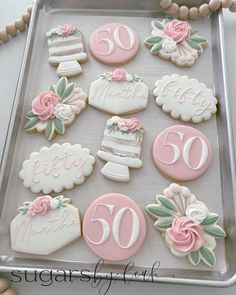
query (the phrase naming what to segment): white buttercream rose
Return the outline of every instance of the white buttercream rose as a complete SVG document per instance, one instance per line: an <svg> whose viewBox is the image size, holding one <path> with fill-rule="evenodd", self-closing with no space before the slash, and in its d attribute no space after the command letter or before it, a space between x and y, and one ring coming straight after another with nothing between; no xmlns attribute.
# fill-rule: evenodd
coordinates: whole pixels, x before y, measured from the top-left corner
<svg viewBox="0 0 236 295"><path fill-rule="evenodd" d="M120 118L121 117L115 116L111 117L107 122L107 126L112 126L114 124L119 122Z"/></svg>
<svg viewBox="0 0 236 295"><path fill-rule="evenodd" d="M208 216L209 212L209 211L205 204L199 201L196 201L196 202L189 205L186 209L186 216L194 220L194 222L199 224L200 223Z"/></svg>
<svg viewBox="0 0 236 295"><path fill-rule="evenodd" d="M175 51L177 47L177 45L175 41L171 39L164 39L162 43L162 50L166 53L171 53Z"/></svg>
<svg viewBox="0 0 236 295"><path fill-rule="evenodd" d="M73 111L70 105L68 105L60 103L61 104L56 105L54 111L55 117L62 121L68 121L73 115Z"/></svg>

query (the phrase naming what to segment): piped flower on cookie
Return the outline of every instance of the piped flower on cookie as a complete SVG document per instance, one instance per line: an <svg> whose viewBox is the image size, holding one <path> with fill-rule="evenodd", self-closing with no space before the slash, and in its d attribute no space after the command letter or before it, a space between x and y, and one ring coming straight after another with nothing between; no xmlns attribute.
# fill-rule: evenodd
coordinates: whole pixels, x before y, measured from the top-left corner
<svg viewBox="0 0 236 295"><path fill-rule="evenodd" d="M39 94L32 102L32 107L31 111L27 113L26 117L28 121L25 126L26 131L31 132L35 132L44 133L46 137L49 141L53 139L55 135L59 134L61 135L65 133L67 127L72 124L76 117L78 115L85 109L87 101L87 95L81 88L77 87L75 83L68 83L67 77L61 77L56 85L51 85L48 91L45 91Z"/></svg>
<svg viewBox="0 0 236 295"><path fill-rule="evenodd" d="M174 19L175 20L171 20L166 19L162 21L156 20L151 22L152 30L152 35L148 37L145 41L145 45L151 49L151 54L155 55L159 55L162 59L170 61L178 66L182 67L186 66L188 67L193 65L200 54L201 54L208 43L207 39L199 35L198 31L193 30L188 22Z"/></svg>
<svg viewBox="0 0 236 295"><path fill-rule="evenodd" d="M46 35L50 40L54 40L58 38L63 38L70 36L77 36L81 34L79 30L77 29L75 25L67 23L60 25L50 30Z"/></svg>
<svg viewBox="0 0 236 295"><path fill-rule="evenodd" d="M216 264L216 257L214 251L216 244L216 239L221 239L225 238L226 234L222 228L217 225L219 218L218 214L210 212L206 205L200 201L199 202L189 189L174 183L164 190L163 195L157 195L156 200L158 204L151 204L146 207L147 212L155 219L154 227L161 232L164 240L167 246L174 255L180 257L187 257L191 264L198 265L202 260L207 266L214 267Z"/></svg>

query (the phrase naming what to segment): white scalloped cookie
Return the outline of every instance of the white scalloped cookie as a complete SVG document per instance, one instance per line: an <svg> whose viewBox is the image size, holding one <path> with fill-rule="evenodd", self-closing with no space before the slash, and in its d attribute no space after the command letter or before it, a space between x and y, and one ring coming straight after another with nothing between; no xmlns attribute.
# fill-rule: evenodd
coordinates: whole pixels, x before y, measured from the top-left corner
<svg viewBox="0 0 236 295"><path fill-rule="evenodd" d="M38 197L32 202L24 202L22 206L18 208L18 214L12 221L10 227L11 249L18 252L42 255L48 255L63 247L81 236L81 225L79 211L76 207L70 204L70 199L61 195L54 198L48 195Z"/></svg>
<svg viewBox="0 0 236 295"><path fill-rule="evenodd" d="M165 76L160 80L155 83L154 96L156 96L156 103L161 107L164 112L168 113L175 119L179 119L185 122L191 121L194 123L198 123L203 121L208 120L216 113L217 109L217 99L213 96L213 91L204 84L195 79L191 79L187 76L181 76L174 74L170 76Z"/></svg>
<svg viewBox="0 0 236 295"><path fill-rule="evenodd" d="M32 192L36 193L43 192L47 194L52 192L60 192L65 189L71 189L76 185L81 185L92 172L95 159L90 153L90 149L84 148L78 144L72 145L69 143L59 144L55 143L50 147L42 147L39 152L33 152L28 160L24 161L22 169L19 174L20 177L23 181L24 187L31 189Z"/></svg>

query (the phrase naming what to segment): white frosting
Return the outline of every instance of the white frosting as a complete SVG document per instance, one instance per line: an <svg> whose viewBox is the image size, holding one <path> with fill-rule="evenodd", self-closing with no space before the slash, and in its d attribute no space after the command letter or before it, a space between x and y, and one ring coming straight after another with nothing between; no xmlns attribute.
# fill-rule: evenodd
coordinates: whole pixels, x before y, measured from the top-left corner
<svg viewBox="0 0 236 295"><path fill-rule="evenodd" d="M100 78L91 83L90 87L89 96L89 104L94 107L106 112L117 115L141 111L146 108L148 100L148 87L143 82L139 82L133 81L134 82L122 81L124 82L109 81L105 79Z"/></svg>
<svg viewBox="0 0 236 295"><path fill-rule="evenodd" d="M170 113L172 117L177 119L179 118L184 121L193 121L194 123L198 123L204 120L208 120L217 110L216 106L217 100L214 96L212 90L206 87L206 85L199 82L195 79L191 79L186 76L181 76L174 74L170 76L165 76L160 80L155 83L154 95L156 96L156 103L161 106L164 112Z"/></svg>
<svg viewBox="0 0 236 295"><path fill-rule="evenodd" d="M54 113L57 119L58 118L60 120L65 121L70 120L74 115L74 113L70 105L68 105L60 103L55 106Z"/></svg>
<svg viewBox="0 0 236 295"><path fill-rule="evenodd" d="M195 223L200 223L208 216L209 212L209 211L205 204L200 201L196 201L196 202L189 205L186 210L186 216L187 216L192 219L193 219Z"/></svg>
<svg viewBox="0 0 236 295"><path fill-rule="evenodd" d="M114 39L116 43L121 49L125 50L129 50L133 48L135 44L135 37L134 33L131 28L130 28L127 26L122 24L122 25L117 26L114 31ZM126 31L128 35L130 40L130 44L129 46L125 46L122 42L120 38L120 29L122 28Z"/></svg>
<svg viewBox="0 0 236 295"><path fill-rule="evenodd" d="M25 253L44 255L48 255L61 248L81 236L81 227L79 213L78 209L73 206L69 205L64 208L58 208L58 209L49 211L46 215L38 215L32 217L26 214L25 215L19 214L12 220L10 227L10 234L12 250Z"/></svg>
<svg viewBox="0 0 236 295"><path fill-rule="evenodd" d="M177 46L176 42L174 40L170 39L165 39L164 41L163 39L162 46L162 50L168 54L169 53L171 53L175 51Z"/></svg>
<svg viewBox="0 0 236 295"><path fill-rule="evenodd" d="M87 177L93 172L93 165L95 162L95 158L90 154L90 150L86 148L82 148L79 144L72 145L69 143L59 144L55 143L50 148L44 147L38 152L33 152L28 160L24 161L22 170L20 171L19 176L23 181L25 188L30 188L32 192L37 193L41 191L47 194L53 191L56 192L60 192L64 189L72 189L76 185L80 185L85 181L85 177Z"/></svg>

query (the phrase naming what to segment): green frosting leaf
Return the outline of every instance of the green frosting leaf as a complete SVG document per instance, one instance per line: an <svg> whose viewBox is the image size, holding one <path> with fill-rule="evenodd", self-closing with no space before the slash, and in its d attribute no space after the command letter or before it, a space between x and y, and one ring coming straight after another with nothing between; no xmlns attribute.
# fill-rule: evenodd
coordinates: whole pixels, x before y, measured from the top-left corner
<svg viewBox="0 0 236 295"><path fill-rule="evenodd" d="M194 35L190 37L189 40L194 41L192 42L203 44L208 42L206 38L201 37L201 36Z"/></svg>
<svg viewBox="0 0 236 295"><path fill-rule="evenodd" d="M209 225L213 224L217 222L219 218L219 215L215 213L209 213L209 214L206 219L203 220L201 224L202 225Z"/></svg>
<svg viewBox="0 0 236 295"><path fill-rule="evenodd" d="M150 36L152 37L148 37L145 41L145 43L149 45L153 45L160 42L162 39L162 37L158 36Z"/></svg>
<svg viewBox="0 0 236 295"><path fill-rule="evenodd" d="M167 209L161 206L155 204L151 204L146 207L146 209L149 213L155 217L159 218L160 217L172 217L172 216L167 210Z"/></svg>
<svg viewBox="0 0 236 295"><path fill-rule="evenodd" d="M199 251L200 251L202 257L201 257L202 259L208 266L213 267L215 266L216 262L216 258L214 252L210 249L204 246L202 246Z"/></svg>
<svg viewBox="0 0 236 295"><path fill-rule="evenodd" d="M210 235L216 238L224 238L226 235L225 231L219 226L215 224L211 225L203 226L204 231Z"/></svg>
<svg viewBox="0 0 236 295"><path fill-rule="evenodd" d="M60 133L61 135L65 133L65 128L63 123L58 118L54 118L54 124L55 128L59 135Z"/></svg>
<svg viewBox="0 0 236 295"><path fill-rule="evenodd" d="M48 120L48 123L45 129L45 135L48 141L49 139L49 142L52 138L54 132L53 123L51 119L49 122Z"/></svg>
<svg viewBox="0 0 236 295"><path fill-rule="evenodd" d="M163 230L168 228L171 227L174 217L164 217L159 219L154 223L154 227L160 230Z"/></svg>
<svg viewBox="0 0 236 295"><path fill-rule="evenodd" d="M67 83L67 78L65 77L63 77L59 79L56 90L57 90L57 94L61 97L63 96Z"/></svg>
<svg viewBox="0 0 236 295"><path fill-rule="evenodd" d="M153 25L157 28L161 30L163 30L164 26L162 22L157 20L155 20L154 22L153 20Z"/></svg>
<svg viewBox="0 0 236 295"><path fill-rule="evenodd" d="M75 84L73 83L72 83L68 85L65 90L62 96L61 97L63 102L63 99L70 95L74 89L75 88Z"/></svg>
<svg viewBox="0 0 236 295"><path fill-rule="evenodd" d="M176 208L173 201L164 196L160 195L158 195L157 198L161 204L165 207L170 210L176 211Z"/></svg>
<svg viewBox="0 0 236 295"><path fill-rule="evenodd" d="M49 90L50 91L54 92L55 94L55 87L52 83L52 85L50 85Z"/></svg>
<svg viewBox="0 0 236 295"><path fill-rule="evenodd" d="M202 47L190 39L186 40L186 42L187 42L189 46L198 51L201 51L202 49Z"/></svg>
<svg viewBox="0 0 236 295"><path fill-rule="evenodd" d="M151 49L151 53L153 54L157 54L162 48L162 44L163 40L161 40L161 41L154 45Z"/></svg>
<svg viewBox="0 0 236 295"><path fill-rule="evenodd" d="M29 119L36 117L38 116L36 115L31 111L26 114L26 118Z"/></svg>
<svg viewBox="0 0 236 295"><path fill-rule="evenodd" d="M192 252L189 254L189 258L193 265L195 265L199 264L201 259L200 252L199 250L197 251Z"/></svg>
<svg viewBox="0 0 236 295"><path fill-rule="evenodd" d="M27 130L29 130L33 128L39 121L38 117L33 117L25 124L24 128Z"/></svg>
<svg viewBox="0 0 236 295"><path fill-rule="evenodd" d="M191 32L191 36L198 34L198 31L196 30L192 30Z"/></svg>

